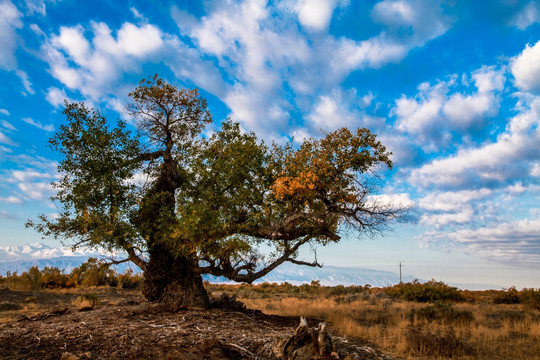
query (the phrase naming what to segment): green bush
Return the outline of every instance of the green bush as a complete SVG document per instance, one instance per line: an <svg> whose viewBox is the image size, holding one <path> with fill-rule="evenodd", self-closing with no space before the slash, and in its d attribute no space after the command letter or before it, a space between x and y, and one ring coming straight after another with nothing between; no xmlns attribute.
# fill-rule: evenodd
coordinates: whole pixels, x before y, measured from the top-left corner
<svg viewBox="0 0 540 360"><path fill-rule="evenodd" d="M383 289L387 295L393 298L405 300L409 301L424 302L462 301L466 300L460 291L455 287L450 286L442 282L438 282L434 280L424 283L420 283L417 279L409 283L404 283Z"/></svg>

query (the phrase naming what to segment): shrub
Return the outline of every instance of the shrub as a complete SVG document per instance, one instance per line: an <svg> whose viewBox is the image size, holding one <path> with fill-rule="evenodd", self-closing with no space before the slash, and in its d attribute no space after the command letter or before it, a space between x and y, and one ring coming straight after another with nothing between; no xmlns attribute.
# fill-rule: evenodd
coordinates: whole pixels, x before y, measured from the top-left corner
<svg viewBox="0 0 540 360"><path fill-rule="evenodd" d="M494 304L516 304L520 303L520 295L515 286L512 287L507 289L503 289L503 291L498 291L494 294L493 301Z"/></svg>
<svg viewBox="0 0 540 360"><path fill-rule="evenodd" d="M540 310L540 289L536 289L536 291L534 288L528 289L526 288L519 292L519 298L522 304L532 307L532 308Z"/></svg>
<svg viewBox="0 0 540 360"><path fill-rule="evenodd" d="M98 286L109 285L116 286L115 272L105 265L99 263L98 259L94 258L89 258L88 261L73 269L70 275L70 277L75 284L87 287L90 286Z"/></svg>
<svg viewBox="0 0 540 360"><path fill-rule="evenodd" d="M134 274L133 270L132 269L128 269L123 273L118 275L117 278L117 286L121 288L128 289L132 289L139 288L142 284L143 280L143 276L139 274Z"/></svg>
<svg viewBox="0 0 540 360"><path fill-rule="evenodd" d="M456 310L451 304L439 303L434 304L420 309L411 311L410 316L413 323L415 318L419 320L423 320L429 322L436 321L440 323L450 324L451 323L457 323L462 324L474 321L474 317L472 312L467 310Z"/></svg>
<svg viewBox="0 0 540 360"><path fill-rule="evenodd" d="M59 268L55 267L45 267L41 272L41 288L63 288L67 287L68 282L69 278L68 275L64 274Z"/></svg>
<svg viewBox="0 0 540 360"><path fill-rule="evenodd" d="M452 287L442 282L438 282L434 280L425 283L421 283L417 280L412 281L414 282L400 284L390 287L384 289L387 295L393 298L397 298L409 301L424 302L460 301L465 301L464 297L456 287Z"/></svg>

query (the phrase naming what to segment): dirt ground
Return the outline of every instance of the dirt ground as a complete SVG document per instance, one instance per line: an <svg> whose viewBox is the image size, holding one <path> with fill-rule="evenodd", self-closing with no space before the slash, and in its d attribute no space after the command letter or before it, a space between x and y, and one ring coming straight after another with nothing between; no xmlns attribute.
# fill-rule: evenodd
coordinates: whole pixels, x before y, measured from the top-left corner
<svg viewBox="0 0 540 360"><path fill-rule="evenodd" d="M0 290L0 359L60 359L64 353L69 353L81 359L184 359L188 360L211 359L276 359L275 350L276 342L292 335L299 322L298 318L266 315L256 310L238 311L215 309L187 309L174 312L166 311L156 304L146 302L138 292L112 289L84 290L98 298L98 303L92 310L80 311L76 301L81 292L72 291L19 292ZM367 343L359 340L342 338L331 332L340 358L357 359L392 359L375 350ZM308 319L310 326L316 326L320 320Z"/></svg>

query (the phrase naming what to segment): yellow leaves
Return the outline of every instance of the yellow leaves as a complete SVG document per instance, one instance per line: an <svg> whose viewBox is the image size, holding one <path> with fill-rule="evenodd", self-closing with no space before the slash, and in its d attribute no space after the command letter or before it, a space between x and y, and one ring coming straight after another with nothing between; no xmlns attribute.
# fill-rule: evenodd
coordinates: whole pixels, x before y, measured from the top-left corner
<svg viewBox="0 0 540 360"><path fill-rule="evenodd" d="M319 180L319 178L316 173L310 170L305 171L301 171L296 177L283 176L276 179L275 184L270 187L278 198L282 198L296 194L299 194L305 196L312 190L316 190Z"/></svg>

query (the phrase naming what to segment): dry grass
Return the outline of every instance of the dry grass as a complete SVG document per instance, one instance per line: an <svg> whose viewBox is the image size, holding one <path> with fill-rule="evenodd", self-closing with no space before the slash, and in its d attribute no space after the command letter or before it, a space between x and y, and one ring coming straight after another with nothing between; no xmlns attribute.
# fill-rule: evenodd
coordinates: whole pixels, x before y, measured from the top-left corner
<svg viewBox="0 0 540 360"><path fill-rule="evenodd" d="M319 297L312 298L278 297L241 299L248 307L262 310L267 313L279 315L317 317L327 319L340 334L369 340L383 350L393 354L413 358L417 357L439 359L455 358L464 359L540 359L540 312L520 305L461 304L457 305L432 305L393 300L373 293L368 296L353 297L351 301L344 301L333 298Z"/></svg>

